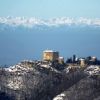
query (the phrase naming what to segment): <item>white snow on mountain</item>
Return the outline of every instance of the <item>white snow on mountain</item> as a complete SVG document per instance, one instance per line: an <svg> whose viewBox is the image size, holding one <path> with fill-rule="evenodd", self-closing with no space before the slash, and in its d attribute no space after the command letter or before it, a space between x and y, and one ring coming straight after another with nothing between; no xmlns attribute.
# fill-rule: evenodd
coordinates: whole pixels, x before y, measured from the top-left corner
<svg viewBox="0 0 100 100"><path fill-rule="evenodd" d="M5 68L5 72L6 71L14 73L20 74L21 71L21 74L24 74L32 70L33 70L33 68L27 67L26 66L21 64L16 64L18 65L11 66L7 68Z"/></svg>
<svg viewBox="0 0 100 100"><path fill-rule="evenodd" d="M64 97L67 96L63 93L60 94L53 98L53 100L64 100Z"/></svg>
<svg viewBox="0 0 100 100"><path fill-rule="evenodd" d="M88 67L83 71L90 75L93 75L98 74L96 75L100 74L100 66L96 66L92 65Z"/></svg>
<svg viewBox="0 0 100 100"><path fill-rule="evenodd" d="M32 17L31 18L19 17L13 17L7 16L9 17L0 17L0 22L1 24L5 24L13 26L19 26L20 25L28 27L26 26L31 27L33 27L35 25L41 25L52 26L67 25L89 25L100 26L100 18L93 19L85 18L80 17L82 18L70 18L68 17L54 18L46 20Z"/></svg>
<svg viewBox="0 0 100 100"><path fill-rule="evenodd" d="M8 82L7 87L9 87L11 89L18 90L23 87L23 82L22 84L23 80L22 82L22 77L18 76L20 77L14 77L12 82L12 79L9 79Z"/></svg>

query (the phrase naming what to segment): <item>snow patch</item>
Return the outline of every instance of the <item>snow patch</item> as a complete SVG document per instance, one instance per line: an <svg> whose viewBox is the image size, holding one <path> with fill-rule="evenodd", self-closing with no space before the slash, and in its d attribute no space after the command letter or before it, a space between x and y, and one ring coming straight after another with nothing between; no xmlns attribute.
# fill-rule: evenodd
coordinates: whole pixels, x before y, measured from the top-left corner
<svg viewBox="0 0 100 100"><path fill-rule="evenodd" d="M11 89L17 90L23 87L22 82L22 77L13 77L13 79L9 79L8 82L7 87Z"/></svg>
<svg viewBox="0 0 100 100"><path fill-rule="evenodd" d="M100 66L96 66L92 65L88 67L84 70L87 74L92 75L99 74L100 76Z"/></svg>
<svg viewBox="0 0 100 100"><path fill-rule="evenodd" d="M66 95L63 93L62 93L58 95L52 100L63 100L63 99Z"/></svg>
<svg viewBox="0 0 100 100"><path fill-rule="evenodd" d="M32 69L34 68L30 67L20 64L16 64L18 65L11 66L7 68L5 68L5 72L6 71L13 73L24 74L28 72L34 70Z"/></svg>

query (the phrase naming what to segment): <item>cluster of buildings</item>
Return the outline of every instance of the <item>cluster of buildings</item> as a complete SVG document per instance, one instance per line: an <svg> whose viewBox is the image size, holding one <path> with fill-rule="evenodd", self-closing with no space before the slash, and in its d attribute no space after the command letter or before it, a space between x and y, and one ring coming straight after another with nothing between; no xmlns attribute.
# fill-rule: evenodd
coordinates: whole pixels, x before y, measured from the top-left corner
<svg viewBox="0 0 100 100"><path fill-rule="evenodd" d="M68 67L75 68L75 66L78 67L76 66L82 67L86 67L92 65L100 65L100 61L95 57L91 57L91 56L84 58L77 58L76 55L72 55L74 56L69 58L65 61L64 62L64 57L60 56L59 57L59 52L58 51L48 50L44 50L43 52L43 56L42 60L38 60L34 61L36 60L32 61L26 60L21 62L22 65L29 66L30 67L39 65L39 66L43 67L50 68L50 66L54 67L58 69L62 69L66 67L67 66Z"/></svg>
<svg viewBox="0 0 100 100"><path fill-rule="evenodd" d="M100 65L100 61L96 58L98 57L91 57L91 56L84 58L80 58L82 57L78 58L77 59L76 55L72 55L74 56L69 58L65 61L64 61L64 57L60 57L59 54L59 52L57 51L50 50L47 50L43 51L43 61L52 61L50 62L55 61L59 61L57 62L61 63L65 62L66 64L71 65L78 65L82 66L93 65Z"/></svg>
<svg viewBox="0 0 100 100"><path fill-rule="evenodd" d="M66 63L70 64L74 64L82 66L95 65L100 65L100 62L97 58L97 57L92 56L94 57L89 56L85 58L80 58L82 57L78 58L75 56L77 55L73 55L73 57L68 58L66 62Z"/></svg>

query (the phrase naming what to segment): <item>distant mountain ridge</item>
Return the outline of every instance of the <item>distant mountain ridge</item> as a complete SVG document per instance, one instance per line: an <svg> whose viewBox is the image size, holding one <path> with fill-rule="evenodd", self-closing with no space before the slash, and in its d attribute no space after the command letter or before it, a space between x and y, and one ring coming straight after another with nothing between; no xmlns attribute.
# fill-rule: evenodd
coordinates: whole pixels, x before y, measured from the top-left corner
<svg viewBox="0 0 100 100"><path fill-rule="evenodd" d="M9 17L0 17L0 24L4 24L14 26L21 26L19 25L27 27L31 27L31 28L36 25L40 25L43 26L41 25L50 26L54 26L69 25L67 26L74 25L86 25L91 26L89 25L95 26L99 26L100 28L100 18L96 18L94 19L79 17L81 18L74 18L64 17L58 18L46 19L48 20L44 19L41 19L33 17L29 18L23 17L13 17L7 16Z"/></svg>

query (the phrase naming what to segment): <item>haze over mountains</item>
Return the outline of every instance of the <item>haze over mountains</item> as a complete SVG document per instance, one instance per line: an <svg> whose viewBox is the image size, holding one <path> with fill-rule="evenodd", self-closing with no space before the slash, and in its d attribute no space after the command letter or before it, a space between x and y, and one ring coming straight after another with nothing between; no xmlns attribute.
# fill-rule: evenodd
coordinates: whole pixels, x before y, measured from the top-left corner
<svg viewBox="0 0 100 100"><path fill-rule="evenodd" d="M0 17L0 65L6 65L4 64L11 65L16 64L16 63L21 61L19 60L28 59L42 59L42 51L46 49L51 49L59 51L61 56L63 56L66 58L71 56L74 54L78 55L80 58L81 56L83 57L91 55L92 56L98 56L96 57L100 58L100 52L99 54L100 48L99 44L100 42L100 19L95 19L79 18L73 19L75 18L69 18L65 17L59 18L49 19L47 20L34 18L16 17L9 17L3 18L5 17Z"/></svg>

